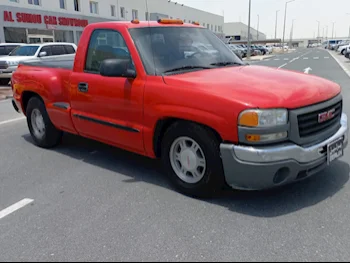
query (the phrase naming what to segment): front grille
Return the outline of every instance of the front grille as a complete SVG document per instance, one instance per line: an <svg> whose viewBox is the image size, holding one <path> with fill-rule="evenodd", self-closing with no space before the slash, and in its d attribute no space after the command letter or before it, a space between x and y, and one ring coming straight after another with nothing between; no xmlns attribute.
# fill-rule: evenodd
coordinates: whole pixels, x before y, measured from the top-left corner
<svg viewBox="0 0 350 263"><path fill-rule="evenodd" d="M8 66L7 62L1 61L0 62L0 69L7 69L8 67Z"/></svg>
<svg viewBox="0 0 350 263"><path fill-rule="evenodd" d="M342 101L340 101L328 107L315 111L307 113L300 115L297 117L298 121L299 133L300 138L310 137L335 126L339 125L341 117L342 111ZM319 123L319 114L335 109L334 113L334 117L332 119Z"/></svg>

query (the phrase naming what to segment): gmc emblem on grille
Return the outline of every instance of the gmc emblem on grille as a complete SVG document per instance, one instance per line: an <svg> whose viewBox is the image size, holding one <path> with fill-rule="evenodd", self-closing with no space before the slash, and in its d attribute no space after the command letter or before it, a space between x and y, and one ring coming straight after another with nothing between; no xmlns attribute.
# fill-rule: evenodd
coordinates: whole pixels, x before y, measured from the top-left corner
<svg viewBox="0 0 350 263"><path fill-rule="evenodd" d="M334 113L335 111L335 109L332 109L327 112L320 113L318 116L318 123L322 123L335 117Z"/></svg>

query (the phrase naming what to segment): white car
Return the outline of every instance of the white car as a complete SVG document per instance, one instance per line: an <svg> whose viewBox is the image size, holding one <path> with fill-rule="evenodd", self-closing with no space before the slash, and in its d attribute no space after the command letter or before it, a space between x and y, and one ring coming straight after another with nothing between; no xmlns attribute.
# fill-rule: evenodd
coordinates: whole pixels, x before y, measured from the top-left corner
<svg viewBox="0 0 350 263"><path fill-rule="evenodd" d="M265 45L264 47L267 49L269 54L271 54L273 51L273 47L271 46Z"/></svg>
<svg viewBox="0 0 350 263"><path fill-rule="evenodd" d="M343 55L345 55L345 53L347 49L350 45L350 44L345 45L341 46L340 46L337 51L339 53Z"/></svg>
<svg viewBox="0 0 350 263"><path fill-rule="evenodd" d="M8 56L0 57L0 85L7 85L12 77L12 73L17 69L18 65L21 61L38 61L42 60L55 58L59 60L62 59L74 58L77 48L76 44L59 42L57 43L29 44L22 45L14 49Z"/></svg>
<svg viewBox="0 0 350 263"><path fill-rule="evenodd" d="M7 56L16 48L19 46L25 45L22 43L0 43L0 57Z"/></svg>

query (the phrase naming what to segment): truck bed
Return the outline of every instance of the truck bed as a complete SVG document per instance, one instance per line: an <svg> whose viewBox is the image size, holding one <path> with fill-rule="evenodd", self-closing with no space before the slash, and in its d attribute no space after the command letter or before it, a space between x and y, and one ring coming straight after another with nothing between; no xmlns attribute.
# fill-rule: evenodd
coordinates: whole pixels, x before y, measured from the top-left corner
<svg viewBox="0 0 350 263"><path fill-rule="evenodd" d="M20 64L28 66L38 67L53 68L60 68L64 69L73 70L74 61L74 57L72 58L67 58L60 60L59 60L56 58L51 60L47 59L48 60L40 60L24 61L20 63Z"/></svg>

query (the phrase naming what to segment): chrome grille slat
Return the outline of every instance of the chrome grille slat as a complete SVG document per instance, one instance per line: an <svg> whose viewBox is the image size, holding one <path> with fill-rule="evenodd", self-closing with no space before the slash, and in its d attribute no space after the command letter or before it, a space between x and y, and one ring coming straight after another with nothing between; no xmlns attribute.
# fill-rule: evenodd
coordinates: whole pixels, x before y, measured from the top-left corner
<svg viewBox="0 0 350 263"><path fill-rule="evenodd" d="M299 133L300 138L308 137L311 136L316 135L321 132L335 126L339 125L341 117L342 109L342 100L337 103L332 105L313 112L305 113L301 115L297 116ZM322 123L318 123L318 115L324 112L326 112L333 109L335 109L334 116L333 118Z"/></svg>
<svg viewBox="0 0 350 263"><path fill-rule="evenodd" d="M0 62L0 69L7 69L8 67L8 66L7 62L1 61Z"/></svg>

